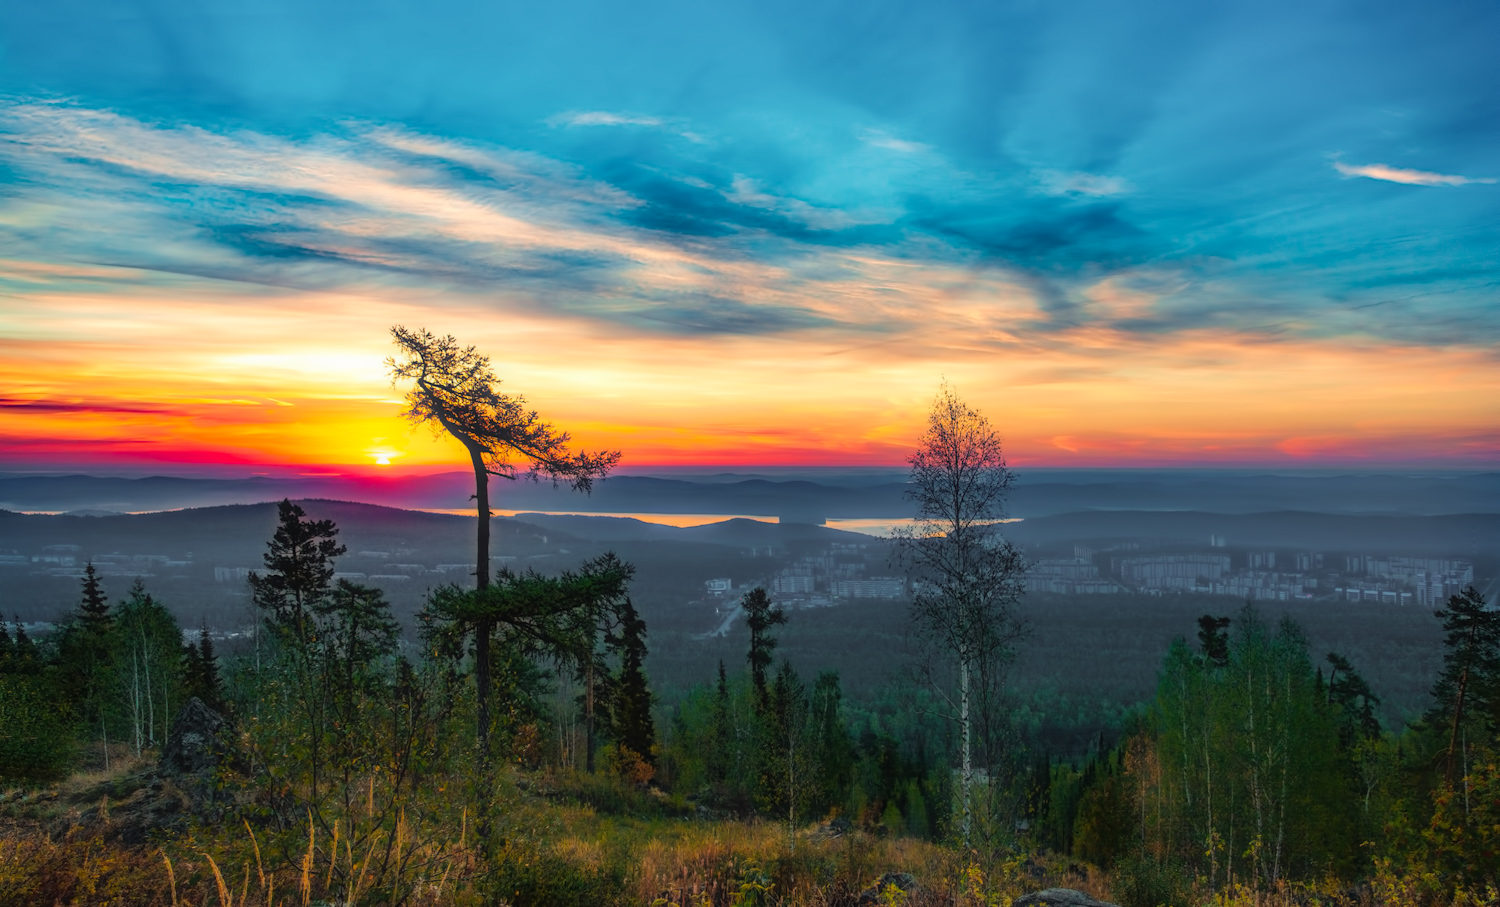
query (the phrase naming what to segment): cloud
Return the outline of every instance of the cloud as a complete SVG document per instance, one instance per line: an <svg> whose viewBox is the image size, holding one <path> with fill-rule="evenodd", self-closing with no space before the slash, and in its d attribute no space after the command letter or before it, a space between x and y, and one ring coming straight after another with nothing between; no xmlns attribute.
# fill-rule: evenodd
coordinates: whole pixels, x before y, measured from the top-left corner
<svg viewBox="0 0 1500 907"><path fill-rule="evenodd" d="M932 150L931 146L926 144L897 138L877 130L867 130L862 134L861 139L870 146L898 152L904 154L915 154L928 152Z"/></svg>
<svg viewBox="0 0 1500 907"><path fill-rule="evenodd" d="M889 215L873 214L860 215L837 208L816 207L800 199L772 195L762 190L755 180L739 175L733 180L730 190L723 194L727 199L737 204L772 212L814 230L830 231L844 229L855 225L886 222L892 219Z"/></svg>
<svg viewBox="0 0 1500 907"><path fill-rule="evenodd" d="M1042 190L1045 194L1057 196L1079 195L1094 197L1104 197L1121 195L1127 191L1128 187L1125 181L1118 177L1081 172L1044 171L1038 175Z"/></svg>
<svg viewBox="0 0 1500 907"><path fill-rule="evenodd" d="M1362 177L1408 185L1429 186L1458 186L1472 184L1495 184L1496 178L1476 178L1392 167L1386 164L1350 165L1334 160L1333 165L1336 170L1347 177Z"/></svg>
<svg viewBox="0 0 1500 907"><path fill-rule="evenodd" d="M600 111L581 111L561 114L550 119L550 123L572 126L632 126L657 128L665 125L665 121L658 117L631 115Z"/></svg>
<svg viewBox="0 0 1500 907"><path fill-rule="evenodd" d="M0 411L7 410L35 413L60 414L75 414L79 415L92 413L109 414L148 414L153 415L171 412L170 408L135 404L122 404L109 400L86 401L72 400L68 401L6 397L0 397Z"/></svg>

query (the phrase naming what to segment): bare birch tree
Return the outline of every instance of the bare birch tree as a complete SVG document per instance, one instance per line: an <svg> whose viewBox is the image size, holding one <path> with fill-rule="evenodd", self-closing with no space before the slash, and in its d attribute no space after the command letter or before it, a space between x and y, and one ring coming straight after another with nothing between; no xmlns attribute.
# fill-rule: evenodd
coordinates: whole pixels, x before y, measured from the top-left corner
<svg viewBox="0 0 1500 907"><path fill-rule="evenodd" d="M951 705L959 728L961 751L962 838L966 849L970 846L973 816L975 706L980 701L991 702L977 687L995 681L1025 631L1016 610L1025 565L1019 551L998 535L996 526L1005 516L1005 501L1015 478L1002 457L1001 439L984 416L964 403L946 382L938 393L917 450L909 457L910 473L907 495L918 507L913 525L897 535L898 555L913 582L912 619L918 630L951 661L934 667L933 677L949 676L956 689L942 682L938 690Z"/></svg>

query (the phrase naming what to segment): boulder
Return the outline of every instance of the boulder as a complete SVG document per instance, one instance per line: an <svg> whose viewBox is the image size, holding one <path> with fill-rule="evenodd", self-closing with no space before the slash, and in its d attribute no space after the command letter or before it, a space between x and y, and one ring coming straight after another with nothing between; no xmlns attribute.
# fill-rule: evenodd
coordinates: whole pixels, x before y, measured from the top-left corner
<svg viewBox="0 0 1500 907"><path fill-rule="evenodd" d="M859 896L856 903L862 907L881 903L882 895L889 887L893 886L908 895L918 887L914 878L911 874L903 872L887 872L872 886L864 890Z"/></svg>
<svg viewBox="0 0 1500 907"><path fill-rule="evenodd" d="M1050 888L1023 895L1013 901L1011 907L1116 907L1118 906L1097 900L1077 890L1064 888Z"/></svg>
<svg viewBox="0 0 1500 907"><path fill-rule="evenodd" d="M198 698L193 696L179 712L172 724L158 763L161 774L167 777L192 776L199 779L207 779L232 758L234 749L229 726L225 719Z"/></svg>

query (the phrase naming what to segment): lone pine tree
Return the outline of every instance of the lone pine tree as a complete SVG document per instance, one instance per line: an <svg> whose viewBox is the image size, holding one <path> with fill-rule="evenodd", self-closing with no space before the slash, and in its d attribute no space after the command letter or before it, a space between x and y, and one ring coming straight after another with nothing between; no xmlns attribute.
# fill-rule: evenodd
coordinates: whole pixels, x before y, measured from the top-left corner
<svg viewBox="0 0 1500 907"><path fill-rule="evenodd" d="M768 695L767 670L773 661L773 653L778 641L769 633L772 627L786 623L787 617L785 611L772 603L764 588L758 587L746 594L742 600L742 606L746 614L746 622L751 634L747 659L749 663L758 706L762 712L766 708Z"/></svg>

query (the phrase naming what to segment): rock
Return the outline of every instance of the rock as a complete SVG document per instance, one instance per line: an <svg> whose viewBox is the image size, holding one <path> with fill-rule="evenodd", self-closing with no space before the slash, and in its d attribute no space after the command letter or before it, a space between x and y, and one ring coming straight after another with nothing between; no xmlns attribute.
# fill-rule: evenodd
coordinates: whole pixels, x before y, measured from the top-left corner
<svg viewBox="0 0 1500 907"><path fill-rule="evenodd" d="M159 772L168 777L194 776L206 780L233 756L234 748L225 719L194 696L181 710L173 722L159 761Z"/></svg>
<svg viewBox="0 0 1500 907"><path fill-rule="evenodd" d="M1107 902L1102 902L1074 889L1060 888L1050 888L1023 895L1013 901L1011 907L1118 907Z"/></svg>
<svg viewBox="0 0 1500 907"><path fill-rule="evenodd" d="M158 773L186 797L191 811L205 817L217 815L223 809L226 795L222 783L227 773L241 772L244 768L231 727L225 719L195 696L182 709L174 720L158 764Z"/></svg>
<svg viewBox="0 0 1500 907"><path fill-rule="evenodd" d="M888 887L894 886L902 892L908 894L912 892L918 887L915 879L911 874L903 872L887 872L872 886L861 892L856 903L862 907L881 903L882 895Z"/></svg>
<svg viewBox="0 0 1500 907"><path fill-rule="evenodd" d="M816 824L811 831L810 836L813 840L829 840L842 837L852 830L852 823L846 817L838 816L828 822Z"/></svg>

